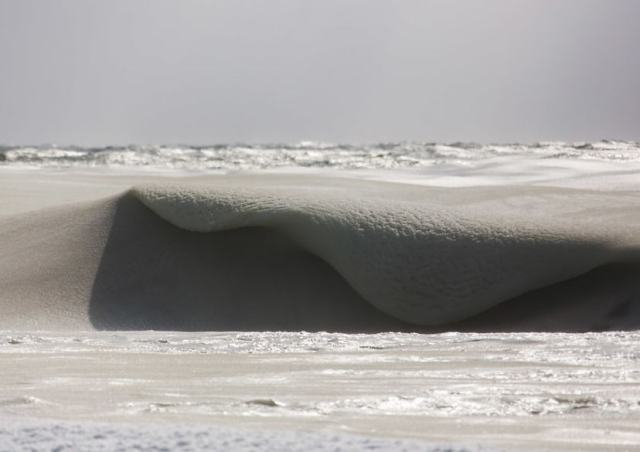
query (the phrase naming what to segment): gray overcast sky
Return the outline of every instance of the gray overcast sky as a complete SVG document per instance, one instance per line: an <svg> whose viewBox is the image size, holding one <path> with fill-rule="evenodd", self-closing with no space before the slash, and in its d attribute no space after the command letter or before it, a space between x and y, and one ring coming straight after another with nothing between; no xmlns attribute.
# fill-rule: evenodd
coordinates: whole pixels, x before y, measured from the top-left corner
<svg viewBox="0 0 640 452"><path fill-rule="evenodd" d="M640 0L245 0L0 0L0 144L44 143L77 144L268 142L311 140L361 142L405 140L501 142L551 140L640 139Z"/></svg>

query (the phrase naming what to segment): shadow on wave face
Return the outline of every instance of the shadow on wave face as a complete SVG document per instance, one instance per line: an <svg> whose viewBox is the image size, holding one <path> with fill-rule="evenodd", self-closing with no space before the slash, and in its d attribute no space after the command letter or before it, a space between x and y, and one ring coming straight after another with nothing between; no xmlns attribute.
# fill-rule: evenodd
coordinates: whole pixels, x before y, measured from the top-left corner
<svg viewBox="0 0 640 452"><path fill-rule="evenodd" d="M301 248L279 232L266 228L247 228L215 233L196 233L177 228L156 215L131 195L125 195L118 204L110 233L92 290L89 313L92 324L98 329L125 330L143 329L200 331L209 330L302 331L370 332L407 330L412 327L377 310L356 293L342 277L324 261Z"/></svg>
<svg viewBox="0 0 640 452"><path fill-rule="evenodd" d="M137 330L144 329L190 331L309 331L358 332L406 331L425 332L460 331L547 331L567 332L640 329L640 264L620 263L603 266L572 279L533 291L502 303L475 317L455 324L429 328L404 323L379 311L364 299L326 262L305 250L276 230L258 227L211 233L200 233L183 230L160 218L131 195L125 195L118 203L110 232L92 289L89 310L91 323L98 329L115 330Z"/></svg>
<svg viewBox="0 0 640 452"><path fill-rule="evenodd" d="M563 332L578 332L640 329L640 264L618 263L601 266L575 278L532 291L498 305L471 319L448 327L448 329L475 331L521 332L526 331Z"/></svg>

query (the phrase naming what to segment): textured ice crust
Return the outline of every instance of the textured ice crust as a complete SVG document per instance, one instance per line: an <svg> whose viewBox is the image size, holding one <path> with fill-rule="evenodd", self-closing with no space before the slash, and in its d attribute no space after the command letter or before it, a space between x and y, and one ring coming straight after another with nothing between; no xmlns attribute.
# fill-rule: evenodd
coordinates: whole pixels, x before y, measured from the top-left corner
<svg viewBox="0 0 640 452"><path fill-rule="evenodd" d="M422 189L413 192L411 188L384 190L385 184L340 189L226 184L211 185L152 185L135 188L132 193L158 215L177 226L191 231L208 232L255 226L275 228L330 264L368 301L386 313L405 321L425 325L436 325L464 319L526 292L572 278L605 264L637 259L640 233L640 202L635 195L610 195L580 190L513 188L508 191L492 189Z"/></svg>

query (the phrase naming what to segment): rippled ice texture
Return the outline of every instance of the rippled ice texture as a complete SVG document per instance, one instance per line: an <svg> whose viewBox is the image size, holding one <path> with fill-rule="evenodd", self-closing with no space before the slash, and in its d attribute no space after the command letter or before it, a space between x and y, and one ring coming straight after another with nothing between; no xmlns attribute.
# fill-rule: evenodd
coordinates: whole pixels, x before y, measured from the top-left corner
<svg viewBox="0 0 640 452"><path fill-rule="evenodd" d="M230 425L261 429L280 428L362 434L386 437L421 438L430 442L531 448L600 450L617 447L628 448L640 445L640 333L546 334L470 334L452 333L433 335L388 333L373 335L350 335L317 333L184 333L136 332L128 333L0 334L0 366L3 370L3 383L0 387L0 419L51 418L62 420L149 422Z"/></svg>

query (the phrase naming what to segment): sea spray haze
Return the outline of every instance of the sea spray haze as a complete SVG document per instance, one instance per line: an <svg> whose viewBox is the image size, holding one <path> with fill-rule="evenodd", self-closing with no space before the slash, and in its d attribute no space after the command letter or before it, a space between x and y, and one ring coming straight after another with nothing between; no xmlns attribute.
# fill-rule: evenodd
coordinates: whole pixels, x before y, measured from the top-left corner
<svg viewBox="0 0 640 452"><path fill-rule="evenodd" d="M634 0L497 0L450 2L442 0L406 0L400 5L388 0L330 0L300 3L294 0L274 0L270 2L177 0L88 2L64 0L62 5L44 0L0 1L0 144L56 143L96 146L133 143L139 144L264 142L291 143L308 140L348 143L401 141L470 142L594 141L605 138L637 141L640 133L640 62L637 57L639 4Z"/></svg>

